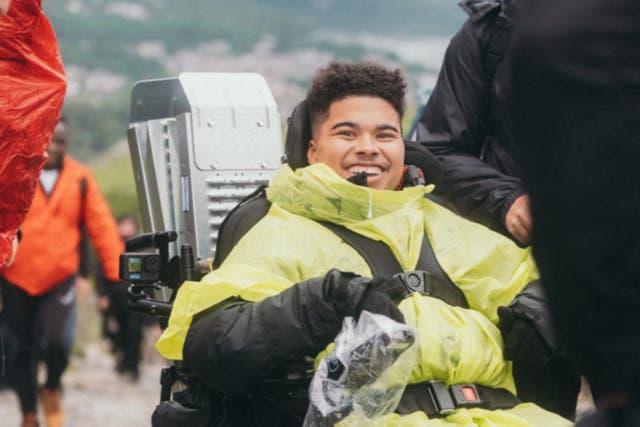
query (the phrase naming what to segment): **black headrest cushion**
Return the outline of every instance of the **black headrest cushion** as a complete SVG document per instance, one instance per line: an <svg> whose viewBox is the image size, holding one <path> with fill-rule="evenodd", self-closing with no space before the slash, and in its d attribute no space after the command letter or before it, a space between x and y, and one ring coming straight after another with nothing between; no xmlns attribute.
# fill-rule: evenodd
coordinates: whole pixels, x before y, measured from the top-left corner
<svg viewBox="0 0 640 427"><path fill-rule="evenodd" d="M405 140L405 164L415 166L422 170L425 180L427 184L433 184L437 186L441 185L443 181L443 172L441 164L433 154L425 147L421 144L415 141Z"/></svg>
<svg viewBox="0 0 640 427"><path fill-rule="evenodd" d="M309 112L305 101L301 101L294 109L287 121L288 125L285 144L285 149L286 161L293 170L308 165L307 158L307 154L310 138L311 140L311 126Z"/></svg>

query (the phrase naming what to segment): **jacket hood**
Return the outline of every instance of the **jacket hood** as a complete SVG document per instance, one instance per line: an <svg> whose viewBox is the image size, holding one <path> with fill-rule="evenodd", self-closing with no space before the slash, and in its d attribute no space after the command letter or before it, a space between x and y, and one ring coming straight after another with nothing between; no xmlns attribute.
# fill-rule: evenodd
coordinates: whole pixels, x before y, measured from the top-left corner
<svg viewBox="0 0 640 427"><path fill-rule="evenodd" d="M472 21L477 22L496 8L502 8L502 15L508 18L510 15L510 11L512 7L513 0L461 0L458 4L469 16Z"/></svg>
<svg viewBox="0 0 640 427"><path fill-rule="evenodd" d="M347 225L381 217L404 208L417 208L425 194L431 191L433 186L419 186L406 188L402 190L377 190L354 184L340 176L328 166L322 162L293 171L288 165L283 165L273 177L267 190L267 197L271 203L276 204L288 211L315 220L328 221L343 225Z"/></svg>

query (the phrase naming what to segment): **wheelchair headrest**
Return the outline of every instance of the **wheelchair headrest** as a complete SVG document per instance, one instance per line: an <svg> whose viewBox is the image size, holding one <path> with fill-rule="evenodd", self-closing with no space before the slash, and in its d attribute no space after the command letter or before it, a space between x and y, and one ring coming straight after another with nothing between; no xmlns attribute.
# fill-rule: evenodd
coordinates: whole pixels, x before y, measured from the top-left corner
<svg viewBox="0 0 640 427"><path fill-rule="evenodd" d="M288 126L285 143L285 151L286 161L293 170L308 165L307 158L307 153L311 136L311 126L310 117L306 103L306 101L301 101L294 109L291 115L287 120Z"/></svg>
<svg viewBox="0 0 640 427"><path fill-rule="evenodd" d="M437 187L441 185L443 181L443 172L441 164L433 154L423 145L418 142L409 140L405 140L405 164L415 166L422 170L426 184L433 184Z"/></svg>
<svg viewBox="0 0 640 427"><path fill-rule="evenodd" d="M286 136L285 147L285 157L284 161L294 170L308 165L307 157L307 153L311 136L311 120L306 101L301 101L294 109L291 115L287 120L288 127ZM434 184L437 186L442 183L443 175L441 165L434 155L426 148L418 142L405 140L405 164L415 166L422 170L427 184Z"/></svg>

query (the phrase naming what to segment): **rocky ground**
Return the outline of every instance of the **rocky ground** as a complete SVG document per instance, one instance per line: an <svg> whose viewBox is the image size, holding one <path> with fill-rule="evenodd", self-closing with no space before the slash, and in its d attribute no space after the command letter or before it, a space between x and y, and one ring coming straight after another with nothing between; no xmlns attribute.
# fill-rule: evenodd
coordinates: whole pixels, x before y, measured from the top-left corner
<svg viewBox="0 0 640 427"><path fill-rule="evenodd" d="M150 426L150 418L153 410L159 399L159 374L163 364L159 359L142 363L139 381L134 382L115 373L113 367L113 359L104 346L96 342L86 346L84 358L75 357L63 379L64 388L63 405L66 416L65 427L145 427ZM21 418L15 393L3 389L0 393L0 424L8 427L19 426Z"/></svg>
<svg viewBox="0 0 640 427"><path fill-rule="evenodd" d="M78 306L78 322L74 352L70 365L63 377L63 406L66 416L65 427L148 427L154 407L158 403L160 392L159 378L164 362L154 349L153 344L159 333L158 327L146 329L143 347L143 356L140 368L140 377L137 383L119 375L114 370L115 363L106 343L100 339L100 321L96 308L97 304L94 294L81 294ZM0 392L0 427L20 427L21 417L15 393L3 388ZM43 426L42 415L39 415Z"/></svg>

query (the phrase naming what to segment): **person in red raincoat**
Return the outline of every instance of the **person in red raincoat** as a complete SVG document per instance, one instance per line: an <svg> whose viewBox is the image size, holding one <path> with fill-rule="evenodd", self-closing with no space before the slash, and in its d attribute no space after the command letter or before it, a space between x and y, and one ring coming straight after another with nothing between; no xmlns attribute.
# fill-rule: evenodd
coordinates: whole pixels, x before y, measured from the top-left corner
<svg viewBox="0 0 640 427"><path fill-rule="evenodd" d="M0 269L10 260L14 249L17 230L24 219L33 199L40 171L46 159L45 150L50 140L58 119L66 88L66 83L63 66L56 39L50 23L41 8L41 0L0 0Z"/></svg>

